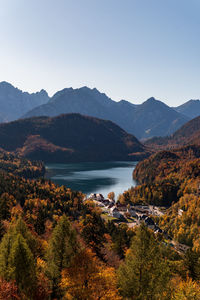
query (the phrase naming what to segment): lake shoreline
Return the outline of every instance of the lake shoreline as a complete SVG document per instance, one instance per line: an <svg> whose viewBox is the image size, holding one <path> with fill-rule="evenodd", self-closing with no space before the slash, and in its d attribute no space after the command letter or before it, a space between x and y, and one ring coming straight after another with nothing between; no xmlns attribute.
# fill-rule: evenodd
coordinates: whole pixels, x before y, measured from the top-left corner
<svg viewBox="0 0 200 300"><path fill-rule="evenodd" d="M72 189L81 191L87 195L91 193L102 193L106 197L110 191L115 191L116 197L132 186L136 186L136 181L132 177L132 173L134 169L138 162L126 161L114 161L110 162L95 162L62 164L45 164L46 171L45 176L46 179L51 179L55 183L59 185L64 185Z"/></svg>

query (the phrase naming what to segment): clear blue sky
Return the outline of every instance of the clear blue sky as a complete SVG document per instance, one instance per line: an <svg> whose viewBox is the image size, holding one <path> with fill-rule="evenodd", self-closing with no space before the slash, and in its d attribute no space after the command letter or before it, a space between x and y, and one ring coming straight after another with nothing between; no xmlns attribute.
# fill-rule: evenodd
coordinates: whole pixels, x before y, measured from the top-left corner
<svg viewBox="0 0 200 300"><path fill-rule="evenodd" d="M140 103L152 96L165 102L169 105L178 105L190 99L200 99L200 0L0 0L0 81L7 81L23 90L32 92L45 88L50 95L65 87L72 87L76 88L84 85L97 88L115 100L126 99L135 103Z"/></svg>

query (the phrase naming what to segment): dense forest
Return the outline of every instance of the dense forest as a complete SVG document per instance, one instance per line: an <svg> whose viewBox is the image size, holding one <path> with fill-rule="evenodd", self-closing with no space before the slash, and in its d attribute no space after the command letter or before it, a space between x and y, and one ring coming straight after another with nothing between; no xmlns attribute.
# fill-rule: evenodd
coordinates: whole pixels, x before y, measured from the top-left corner
<svg viewBox="0 0 200 300"><path fill-rule="evenodd" d="M26 178L38 178L44 176L45 172L45 167L43 162L39 161L32 161L12 154L3 150L0 150L0 170L9 173Z"/></svg>
<svg viewBox="0 0 200 300"><path fill-rule="evenodd" d="M112 221L102 220L100 208L96 207L92 201L86 200L85 195L80 192L75 192L64 186L59 187L50 181L43 179L32 179L17 175L10 171L1 170L0 176L0 299L105 299L176 299L199 299L200 289L198 282L200 278L200 256L197 247L191 248L185 253L179 253L166 245L162 234L155 234L149 229L143 225L136 228L130 228L125 224L116 224ZM167 220L160 220L166 227L170 220L170 214ZM191 178L191 186L196 178Z"/></svg>
<svg viewBox="0 0 200 300"><path fill-rule="evenodd" d="M27 119L22 119L8 123L0 124L0 147L5 150L29 159L36 160L41 160L45 162L55 162L57 163L99 161L126 160L141 160L149 154L144 145L137 140L133 135L127 133L117 125L110 121L103 120L78 114L66 114L55 117L38 117Z"/></svg>
<svg viewBox="0 0 200 300"><path fill-rule="evenodd" d="M150 139L145 142L146 146L150 147L151 149L158 150L171 149L183 146L196 144L194 145L200 145L200 116L198 116L185 124L178 130L173 134L171 136L163 137L155 137Z"/></svg>
<svg viewBox="0 0 200 300"><path fill-rule="evenodd" d="M156 220L161 228L177 241L191 247L195 251L200 251L200 179L200 147L196 145L175 149L172 151L161 151L153 155L149 158L139 163L134 170L133 176L139 183L139 185L126 191L121 195L119 200L130 204L133 203L143 203L167 207L166 214L165 214Z"/></svg>

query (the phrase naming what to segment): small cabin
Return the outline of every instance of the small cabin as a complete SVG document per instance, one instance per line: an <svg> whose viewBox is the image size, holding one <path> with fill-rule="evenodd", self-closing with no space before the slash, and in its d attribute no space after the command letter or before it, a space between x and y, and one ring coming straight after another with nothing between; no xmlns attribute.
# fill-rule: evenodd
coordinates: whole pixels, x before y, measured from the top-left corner
<svg viewBox="0 0 200 300"><path fill-rule="evenodd" d="M121 216L121 215L117 207L113 206L110 210L110 215L116 218L120 218Z"/></svg>
<svg viewBox="0 0 200 300"><path fill-rule="evenodd" d="M127 214L128 212L131 216L132 217L137 217L136 211L135 210L131 208L127 208Z"/></svg>
<svg viewBox="0 0 200 300"><path fill-rule="evenodd" d="M103 201L104 199L103 195L101 194L96 194L96 200L99 201Z"/></svg>
<svg viewBox="0 0 200 300"><path fill-rule="evenodd" d="M147 227L151 229L154 229L155 225L154 221L151 219L153 218L147 217L144 221Z"/></svg>

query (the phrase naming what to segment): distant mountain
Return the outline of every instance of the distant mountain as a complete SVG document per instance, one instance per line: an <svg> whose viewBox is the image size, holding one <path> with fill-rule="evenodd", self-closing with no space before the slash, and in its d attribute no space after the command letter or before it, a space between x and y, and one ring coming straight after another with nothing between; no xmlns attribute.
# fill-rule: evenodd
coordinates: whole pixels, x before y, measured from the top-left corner
<svg viewBox="0 0 200 300"><path fill-rule="evenodd" d="M200 116L200 100L189 100L189 101L177 107L174 107L175 110L180 113L190 118L191 119L196 118L194 117Z"/></svg>
<svg viewBox="0 0 200 300"><path fill-rule="evenodd" d="M188 121L188 118L178 113L174 110L162 102L157 100L154 97L150 98L142 104L137 106L135 110L133 122L134 123L134 127L138 131L134 134L139 138L146 139L150 137L157 136L163 136L171 134L179 128L186 122Z"/></svg>
<svg viewBox="0 0 200 300"><path fill-rule="evenodd" d="M83 116L79 114L67 114L52 118L48 117L38 117L20 120L9 123L0 124L0 148L13 152L21 156L37 160L42 160L48 162L69 162L92 161L127 160L138 160L148 155L144 146L133 136L127 133L112 122L90 117Z"/></svg>
<svg viewBox="0 0 200 300"><path fill-rule="evenodd" d="M0 82L0 122L6 122L18 119L19 118L27 112L35 107L39 106L39 105L47 103L49 101L49 97L46 91L42 90L39 92L30 94L26 92L23 92L20 90L11 85L11 84L4 81L5 82Z"/></svg>
<svg viewBox="0 0 200 300"><path fill-rule="evenodd" d="M79 89L67 88L55 94L48 103L35 108L23 116L26 118L36 116L56 116L62 113L82 113L80 114L91 116L113 121L129 133L134 134L137 138L142 139L148 138L154 136L163 136L172 133L190 119L177 112L160 101L158 101L153 98L148 99L147 101L140 105L135 105L127 101L123 100L116 102L106 96L105 94L101 93L96 89L91 89L87 87L83 87Z"/></svg>
<svg viewBox="0 0 200 300"><path fill-rule="evenodd" d="M153 138L147 141L145 144L150 147L157 149L169 149L181 146L185 146L194 144L196 145L200 145L200 116L198 117L193 119L186 123L171 136L169 137L159 137Z"/></svg>
<svg viewBox="0 0 200 300"><path fill-rule="evenodd" d="M182 145L195 144L199 144L200 146L200 116L191 120L185 124L178 130L176 131L172 137L172 140L177 143Z"/></svg>

